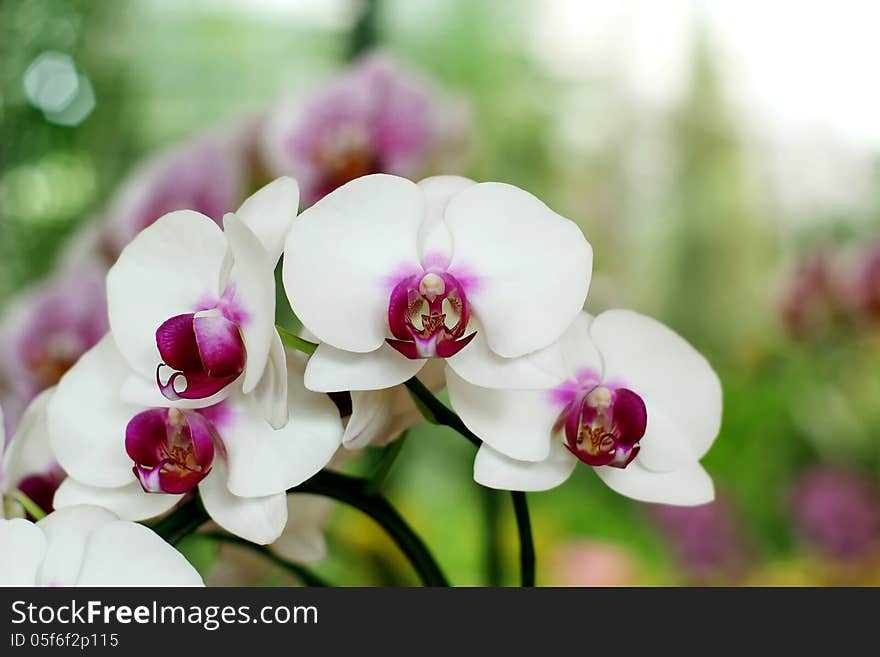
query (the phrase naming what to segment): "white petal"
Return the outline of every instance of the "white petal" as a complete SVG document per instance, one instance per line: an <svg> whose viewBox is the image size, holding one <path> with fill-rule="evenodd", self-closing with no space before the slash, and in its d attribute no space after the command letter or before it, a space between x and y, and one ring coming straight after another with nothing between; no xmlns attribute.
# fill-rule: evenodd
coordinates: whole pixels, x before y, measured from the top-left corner
<svg viewBox="0 0 880 657"><path fill-rule="evenodd" d="M553 441L549 457L541 462L518 461L505 456L486 445L480 447L474 462L474 478L477 483L494 489L528 491L542 491L556 487L568 479L577 463L577 459L558 442Z"/></svg>
<svg viewBox="0 0 880 657"><path fill-rule="evenodd" d="M123 251L107 276L108 308L111 330L123 356L133 368L146 378L152 378L161 359L156 343L155 332L163 322L173 316L196 311L205 299L216 298L227 246L223 233L213 220L196 212L186 210L168 213L142 231Z"/></svg>
<svg viewBox="0 0 880 657"><path fill-rule="evenodd" d="M659 322L643 315L628 310L610 310L596 317L590 329L591 335L605 363L605 380L620 381L644 398L648 411L649 423L653 409L657 409L686 436L693 446L695 458L699 458L708 450L718 433L721 421L722 393L719 378L705 358L680 336Z"/></svg>
<svg viewBox="0 0 880 657"><path fill-rule="evenodd" d="M240 327L247 354L247 360L242 385L245 393L251 392L257 385L266 366L273 340L276 336L275 325L275 284L273 263L255 235L234 214L227 214L224 218L224 228L233 262L227 285L235 287L235 301L244 309L245 315Z"/></svg>
<svg viewBox="0 0 880 657"><path fill-rule="evenodd" d="M400 385L387 390L391 396L390 400L391 416L386 426L373 440L371 444L375 446L385 445L398 437L405 430L419 423L423 420L422 412L416 405L406 386ZM446 381L445 371L446 367L444 360L440 359L430 359L418 374L419 381L432 392L437 393L445 387Z"/></svg>
<svg viewBox="0 0 880 657"><path fill-rule="evenodd" d="M197 587L204 586L201 576L183 556L150 529L135 523L116 520L94 530L88 537L81 570L77 582L77 586L178 586Z"/></svg>
<svg viewBox="0 0 880 657"><path fill-rule="evenodd" d="M262 377L252 394L262 409L263 415L267 422L275 429L283 428L289 419L288 396L288 373L286 353L279 334L275 330L267 364Z"/></svg>
<svg viewBox="0 0 880 657"><path fill-rule="evenodd" d="M481 183L470 187L455 195L448 204L444 219L454 240L454 257L449 271L461 279L473 281L466 288L468 298L485 331L489 347L502 357L518 357L549 345L560 337L582 309L590 283L592 264L592 249L577 225L555 213L534 196L513 186L500 183Z"/></svg>
<svg viewBox="0 0 880 657"><path fill-rule="evenodd" d="M640 465L655 472L669 472L695 463L700 459L692 443L676 422L671 421L663 412L652 407L648 414L645 434L640 441L640 450L638 457Z"/></svg>
<svg viewBox="0 0 880 657"><path fill-rule="evenodd" d="M330 498L315 495L298 493L287 495L288 521L282 534L271 546L272 551L286 559L298 563L312 563L322 560L328 554L324 533L324 527L334 503Z"/></svg>
<svg viewBox="0 0 880 657"><path fill-rule="evenodd" d="M585 370L590 370L601 377L605 369L602 358L593 341L590 331L590 327L594 318L586 312L580 312L555 345L561 354L567 376L575 379Z"/></svg>
<svg viewBox="0 0 880 657"><path fill-rule="evenodd" d="M47 406L55 390L54 387L41 392L27 407L4 453L2 467L0 467L0 489L7 490L14 489L24 477L34 474L47 472L57 462L49 443L48 417ZM0 415L0 428L3 421Z"/></svg>
<svg viewBox="0 0 880 657"><path fill-rule="evenodd" d="M250 397L230 397L230 417L217 426L228 456L228 488L234 495L252 497L269 495L282 492L301 483L323 468L331 459L341 443L343 431L337 408L327 395L306 390L302 384L301 362L291 359L288 382L289 421L282 429L274 430L265 420L260 409Z"/></svg>
<svg viewBox="0 0 880 657"><path fill-rule="evenodd" d="M281 177L263 187L246 200L235 213L248 228L257 236L274 266L278 261L283 250L286 235L298 211L299 201L299 186L293 178Z"/></svg>
<svg viewBox="0 0 880 657"><path fill-rule="evenodd" d="M438 175L421 180L417 185L423 190L426 200L426 213L425 220L420 229L418 241L422 263L427 267L434 261L445 260L444 266L451 259L453 247L451 233L443 221L443 217L449 200L457 193L475 184L473 180L459 176L445 175Z"/></svg>
<svg viewBox="0 0 880 657"><path fill-rule="evenodd" d="M562 353L557 342L548 347L517 358L503 358L490 349L481 327L475 326L477 334L468 345L457 354L446 360L448 364L460 377L473 384L489 388L524 389L547 389L557 386L569 377L568 370L562 357Z"/></svg>
<svg viewBox="0 0 880 657"><path fill-rule="evenodd" d="M117 521L116 516L108 510L94 506L77 506L54 511L36 524L45 534L47 541L47 552L38 576L40 584L44 586L71 586L76 584L83 563L87 541L91 532L104 525Z"/></svg>
<svg viewBox="0 0 880 657"><path fill-rule="evenodd" d="M403 178L379 174L356 179L339 188L302 213L293 223L286 242L283 270L284 285L293 310L307 328L322 341L341 349L358 352L370 352L383 345L387 332L387 314L390 295L397 278L420 270L416 237L425 214L425 197L416 184Z"/></svg>
<svg viewBox="0 0 880 657"><path fill-rule="evenodd" d="M699 463L694 463L674 471L660 473L647 470L641 466L638 457L624 469L605 466L594 469L600 477L612 490L628 497L642 501L674 505L689 506L704 504L714 500L714 487L710 477Z"/></svg>
<svg viewBox="0 0 880 657"><path fill-rule="evenodd" d="M160 493L146 493L136 480L126 485L112 488L89 486L68 477L61 484L55 494L53 506L57 509L86 504L105 508L123 520L140 521L158 516L170 510L183 496Z"/></svg>
<svg viewBox="0 0 880 657"><path fill-rule="evenodd" d="M231 494L226 485L226 467L221 459L216 459L212 472L198 485L204 507L214 521L229 532L255 543L265 545L273 542L279 537L287 521L286 494L282 493L261 497L241 497Z"/></svg>
<svg viewBox="0 0 880 657"><path fill-rule="evenodd" d="M2 407L0 407L0 444L6 446L5 425L5 421L3 413Z"/></svg>
<svg viewBox="0 0 880 657"><path fill-rule="evenodd" d="M468 428L494 449L512 458L527 461L544 461L550 453L552 428L562 409L552 401L547 390L508 390L484 388L468 383L449 368L447 374L447 383L451 404Z"/></svg>
<svg viewBox="0 0 880 657"><path fill-rule="evenodd" d="M367 353L358 353L337 349L327 344L320 344L315 352L309 359L305 374L305 386L311 390L323 392L333 392L351 390L374 390L392 387L405 381L418 373L425 364L425 359L412 360L407 358L385 343L374 351Z"/></svg>
<svg viewBox="0 0 880 657"><path fill-rule="evenodd" d="M352 413L345 428L342 444L347 449L351 450L364 448L377 440L385 438L382 434L391 419L392 389L370 391L351 391L352 407Z"/></svg>
<svg viewBox="0 0 880 657"><path fill-rule="evenodd" d="M0 586L34 586L37 581L37 575L47 549L47 542L43 533L37 526L30 522L19 518L9 520L0 518L0 546L2 546L2 558L0 558Z"/></svg>
<svg viewBox="0 0 880 657"><path fill-rule="evenodd" d="M89 351L62 377L48 406L48 419L50 443L59 463L70 476L86 484L105 487L124 486L133 480L132 468L133 464L125 449L125 430L130 419L145 408L119 400L119 389L130 372L109 334Z"/></svg>

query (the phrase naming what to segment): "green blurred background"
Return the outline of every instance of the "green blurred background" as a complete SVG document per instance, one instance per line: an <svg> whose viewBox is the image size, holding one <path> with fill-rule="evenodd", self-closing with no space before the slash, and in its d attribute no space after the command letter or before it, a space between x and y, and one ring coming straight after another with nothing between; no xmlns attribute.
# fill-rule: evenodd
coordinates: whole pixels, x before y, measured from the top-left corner
<svg viewBox="0 0 880 657"><path fill-rule="evenodd" d="M876 165L880 144L880 105L869 90L864 24L875 14L861 3L786 3L762 12L758 2L575 2L434 0L334 1L5 0L0 6L0 306L53 269L62 246L78 227L102 209L126 174L144 157L234 117L262 111L283 95L300 93L345 68L356 55L378 47L450 94L469 99L473 121L471 153L459 173L523 186L582 227L596 252L595 278L587 308L630 307L662 319L704 352L721 375L725 393L724 429L705 461L723 502L710 513L665 523L655 509L611 493L585 466L559 489L529 496L537 547L539 584L861 584L880 583L875 516L849 518L846 495L829 511L831 531L868 534L868 547L840 556L804 534L792 511L792 490L807 469L822 466L866 482L869 508L880 471L880 365L877 323L826 308L808 331L786 329L785 304L814 305L815 284L792 302L787 295L799 262L821 249L848 266L880 236L880 201ZM412 431L389 481L389 496L432 548L454 584L515 583L517 543L507 496L484 491L471 482L472 447L454 433L424 424ZM414 583L413 573L371 521L350 510L336 509L328 532L331 556L313 569L339 584ZM29 102L22 83L29 66L46 50L69 54L93 91L94 107L82 116L60 122ZM292 583L292 578L248 561L247 583ZM503 560L498 571L486 555L494 508ZM189 550L206 570L218 557L211 549L194 541ZM348 467L366 472L375 453ZM217 582L232 581L219 564Z"/></svg>

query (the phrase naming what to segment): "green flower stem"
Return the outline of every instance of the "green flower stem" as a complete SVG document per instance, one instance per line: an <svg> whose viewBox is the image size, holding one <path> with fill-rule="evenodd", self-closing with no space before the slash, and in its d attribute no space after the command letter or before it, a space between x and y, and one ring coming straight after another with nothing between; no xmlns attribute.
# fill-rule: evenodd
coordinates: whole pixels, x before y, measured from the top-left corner
<svg viewBox="0 0 880 657"><path fill-rule="evenodd" d="M520 542L520 556L521 586L526 587L533 587L535 583L535 554L528 506L525 492L520 491L511 491Z"/></svg>
<svg viewBox="0 0 880 657"><path fill-rule="evenodd" d="M430 415L424 415L429 422L450 427L478 447L482 444L481 439L468 429L459 416L447 407L415 376L403 383L418 403L420 410L427 410Z"/></svg>
<svg viewBox="0 0 880 657"><path fill-rule="evenodd" d="M38 521L45 517L46 515L42 508L23 492L16 489L8 493L10 497L19 503L29 515Z"/></svg>
<svg viewBox="0 0 880 657"><path fill-rule="evenodd" d="M482 444L481 439L468 429L459 416L447 407L415 376L404 383L426 420L432 423L450 427L478 447ZM521 582L523 586L533 586L535 581L535 554L526 495L522 492L512 491L512 496L520 543ZM285 344L308 354L314 353L317 345L301 338L279 327L279 331Z"/></svg>
<svg viewBox="0 0 880 657"><path fill-rule="evenodd" d="M449 586L448 582L425 544L383 495L366 493L367 480L328 471L321 471L302 484L287 491L289 493L311 493L331 498L349 505L365 513L378 523L391 537L408 559L426 586ZM210 519L198 498L194 497L179 506L175 511L164 518L152 528L170 544L175 545Z"/></svg>
<svg viewBox="0 0 880 657"><path fill-rule="evenodd" d="M404 431L397 440L394 441L386 447L378 464L373 472L365 483L364 490L367 495L374 495L379 493L388 477L406 440L408 431Z"/></svg>
<svg viewBox="0 0 880 657"><path fill-rule="evenodd" d="M222 542L239 546L250 550L261 555L271 562L292 574L300 580L307 586L314 587L323 587L330 586L327 582L304 567L280 557L265 546L256 544L240 537L220 532L210 532L202 535L218 542Z"/></svg>
<svg viewBox="0 0 880 657"><path fill-rule="evenodd" d="M485 575L485 583L490 586L500 586L503 580L501 521L501 491L485 487L480 488L484 519L485 545L484 561Z"/></svg>
<svg viewBox="0 0 880 657"><path fill-rule="evenodd" d="M276 325L276 329L284 345L295 350L302 352L308 355L312 355L316 350L318 345L302 338L290 331L280 326Z"/></svg>
<svg viewBox="0 0 880 657"><path fill-rule="evenodd" d="M176 545L186 536L196 531L199 527L210 519L198 496L194 496L176 508L176 510L159 521L151 528L160 536L172 545Z"/></svg>
<svg viewBox="0 0 880 657"><path fill-rule="evenodd" d="M420 409L426 409L431 414L425 416L428 421L450 427L477 446L481 445L482 441L466 427L460 417L443 404L421 381L414 377L404 383L417 401ZM520 561L522 586L535 586L535 555L528 507L525 493L518 491L511 491L520 542ZM490 540L487 572L490 578L497 577L497 570L492 564L492 560L498 556L490 553L498 547L491 544L495 539L492 535L492 519L488 518L487 529L490 533ZM492 513L490 502L486 499L487 513Z"/></svg>
<svg viewBox="0 0 880 657"><path fill-rule="evenodd" d="M360 510L377 522L390 536L408 559L426 586L449 586L448 581L421 538L416 534L382 494L368 494L365 490L367 484L365 480L326 470L318 473L310 479L287 492L311 493L330 497Z"/></svg>

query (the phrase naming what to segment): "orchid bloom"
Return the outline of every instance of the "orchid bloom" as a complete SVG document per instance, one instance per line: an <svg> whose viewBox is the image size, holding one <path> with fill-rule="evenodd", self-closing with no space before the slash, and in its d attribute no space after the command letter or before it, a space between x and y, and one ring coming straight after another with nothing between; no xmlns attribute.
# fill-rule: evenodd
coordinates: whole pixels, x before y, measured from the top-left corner
<svg viewBox="0 0 880 657"><path fill-rule="evenodd" d="M382 173L410 176L422 173L433 158L442 156L441 147L452 145L450 160L466 148L469 121L465 112L386 57L374 55L361 61L355 68L309 98L296 98L281 103L266 119L261 146L268 168L274 175L293 175L302 185L304 205L310 205L343 184L363 175Z"/></svg>
<svg viewBox="0 0 880 657"><path fill-rule="evenodd" d="M685 340L655 320L628 310L611 310L594 317L582 312L556 345L545 351L542 364L565 380L557 386L528 389L488 389L471 384L453 372L446 375L450 399L465 424L484 441L473 465L476 482L492 488L531 491L550 489L566 481L579 461L593 467L601 479L616 492L638 500L680 505L698 505L713 500L713 483L699 462L711 446L720 429L722 396L719 379L707 361Z"/></svg>
<svg viewBox="0 0 880 657"><path fill-rule="evenodd" d="M102 230L102 248L112 261L138 233L169 212L186 209L197 211L220 224L225 214L232 211L241 200L244 186L244 165L240 147L235 140L224 139L215 135L208 135L194 141L160 152L135 170L126 178L104 213Z"/></svg>
<svg viewBox="0 0 880 657"><path fill-rule="evenodd" d="M287 411L283 408L285 376L277 377L277 386L263 391L256 389L270 363L277 372L285 372L285 354L274 326L275 308L274 268L280 257L284 238L298 207L298 189L295 181L284 177L267 185L245 201L237 213L225 215L223 231L208 217L189 210L170 212L142 231L124 250L107 276L108 302L111 332L120 352L137 375L128 387L143 389L146 382L155 381L166 399L201 407L220 400L236 387L247 393L259 393L274 427L287 420Z"/></svg>
<svg viewBox="0 0 880 657"><path fill-rule="evenodd" d="M302 384L303 368L299 360L291 358L286 371L267 370L266 376L285 378L289 416L282 429L272 429L254 396L237 391L211 406L196 408L181 405L156 393L152 400L125 398L123 387L131 372L109 334L63 377L49 405L49 432L52 448L68 476L55 495L56 509L86 502L101 505L130 520L141 520L162 514L197 487L208 515L228 531L260 544L272 543L281 533L287 520L286 490L308 479L329 462L341 444L342 426L336 407L327 396L307 391Z"/></svg>
<svg viewBox="0 0 880 657"><path fill-rule="evenodd" d="M81 265L68 269L13 301L0 323L0 387L6 415L6 430L11 436L20 416L29 402L40 392L56 384L64 373L108 331L104 280L106 272L101 266Z"/></svg>
<svg viewBox="0 0 880 657"><path fill-rule="evenodd" d="M591 278L592 251L578 227L523 190L502 183L481 183L453 176L429 178L417 184L403 178L380 174L359 178L333 192L300 215L291 228L285 248L283 280L291 306L308 331L321 342L307 364L305 387L322 392L381 390L395 386L417 374L431 358L444 359L451 369L475 384L494 386L559 381L547 375L531 355L558 339L582 308Z"/></svg>
<svg viewBox="0 0 880 657"><path fill-rule="evenodd" d="M26 511L16 499L15 492L20 491L45 513L52 513L55 492L66 475L57 462L49 444L47 420L47 406L54 392L52 388L41 393L30 403L2 454L0 466L0 517L20 516ZM3 445L2 416L0 412L0 445Z"/></svg>
<svg viewBox="0 0 880 657"><path fill-rule="evenodd" d="M113 513L97 506L83 505L59 510L34 523L22 519L0 520L0 543L3 547L3 557L0 561L0 586L204 586L201 577L185 558L150 529L136 523L119 520Z"/></svg>

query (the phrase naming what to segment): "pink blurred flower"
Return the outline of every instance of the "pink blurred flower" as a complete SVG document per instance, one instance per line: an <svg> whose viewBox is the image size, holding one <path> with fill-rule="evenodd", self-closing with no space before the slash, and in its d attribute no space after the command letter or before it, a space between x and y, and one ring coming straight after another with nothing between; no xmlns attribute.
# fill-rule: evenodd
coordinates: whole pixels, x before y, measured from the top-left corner
<svg viewBox="0 0 880 657"><path fill-rule="evenodd" d="M103 218L103 242L101 246L112 263L121 250L143 229L165 214L174 210L189 209L202 213L220 224L225 213L234 211L242 201L245 185L245 160L247 156L247 142L240 137L254 131L250 123L242 123L240 131L234 126L222 136L213 134L170 148L147 160L136 168L122 184L108 206Z"/></svg>
<svg viewBox="0 0 880 657"><path fill-rule="evenodd" d="M799 534L811 545L827 556L842 560L855 560L876 553L880 548L880 484L860 473L829 466L818 466L804 472L793 485L791 496L792 519Z"/></svg>
<svg viewBox="0 0 880 657"><path fill-rule="evenodd" d="M466 149L469 121L467 109L463 103L442 98L435 89L386 57L374 55L362 60L351 70L308 99L296 99L282 103L267 119L262 139L263 154L270 174L294 176L300 184L305 206L310 205L331 191L357 177L373 173L389 173L409 177L417 177L426 172L434 158L452 159Z"/></svg>
<svg viewBox="0 0 880 657"><path fill-rule="evenodd" d="M852 294L856 311L863 317L876 321L880 321L880 243L876 243L864 251L856 266L853 277Z"/></svg>
<svg viewBox="0 0 880 657"><path fill-rule="evenodd" d="M56 384L64 373L108 331L105 283L105 270L97 265L82 265L69 270L63 270L52 279L31 290L25 292L11 303L0 322L0 399L6 413L7 435L11 435L19 417L28 403L40 392Z"/></svg>
<svg viewBox="0 0 880 657"><path fill-rule="evenodd" d="M639 584L638 567L632 556L622 548L611 544L592 541L581 541L566 544L559 549L552 559L553 583L566 586L591 587L608 587L631 586Z"/></svg>
<svg viewBox="0 0 880 657"><path fill-rule="evenodd" d="M733 507L724 499L716 499L713 503L689 507L658 505L650 507L651 515L669 544L680 566L692 581L704 583L721 581L728 582L738 581L744 574L748 566L750 552L738 525Z"/></svg>
<svg viewBox="0 0 880 657"><path fill-rule="evenodd" d="M792 337L803 338L823 332L829 329L842 309L843 287L834 257L827 249L822 248L800 260L789 274L784 285L779 304L782 319L786 329Z"/></svg>

